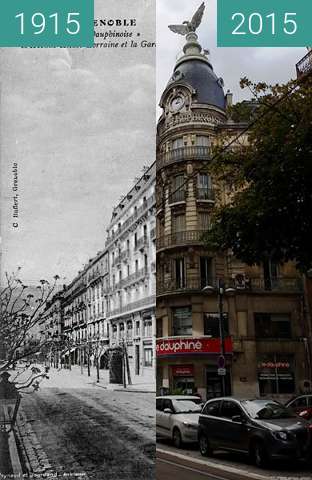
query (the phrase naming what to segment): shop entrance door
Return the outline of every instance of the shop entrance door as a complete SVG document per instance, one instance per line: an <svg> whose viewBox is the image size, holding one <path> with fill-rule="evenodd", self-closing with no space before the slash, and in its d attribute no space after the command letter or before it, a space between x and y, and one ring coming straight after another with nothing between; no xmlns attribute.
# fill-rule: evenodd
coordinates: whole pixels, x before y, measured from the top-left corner
<svg viewBox="0 0 312 480"><path fill-rule="evenodd" d="M211 398L222 397L222 378L218 375L216 367L214 370L208 368L206 371L207 398L207 400ZM227 367L227 372L225 378L225 392L226 396L231 396L231 377L229 371Z"/></svg>
<svg viewBox="0 0 312 480"><path fill-rule="evenodd" d="M181 390L182 395L183 394L190 395L194 393L194 377L174 377L174 391Z"/></svg>
<svg viewBox="0 0 312 480"><path fill-rule="evenodd" d="M140 374L140 347L141 346L137 345L135 347L135 374L138 375Z"/></svg>

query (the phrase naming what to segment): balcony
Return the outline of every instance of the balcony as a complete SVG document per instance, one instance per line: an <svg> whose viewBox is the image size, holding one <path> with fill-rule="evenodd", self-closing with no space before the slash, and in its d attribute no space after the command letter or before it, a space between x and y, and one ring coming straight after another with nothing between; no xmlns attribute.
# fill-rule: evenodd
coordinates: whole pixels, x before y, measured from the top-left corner
<svg viewBox="0 0 312 480"><path fill-rule="evenodd" d="M139 250L143 250L144 248L148 246L148 237L146 236L142 236L144 237L139 238L135 246L135 251Z"/></svg>
<svg viewBox="0 0 312 480"><path fill-rule="evenodd" d="M192 230L190 231L186 231L176 232L172 234L157 238L156 242L156 246L157 250L165 249L170 248L177 246L196 245L200 245L204 243L203 238L204 231L200 230Z"/></svg>
<svg viewBox="0 0 312 480"><path fill-rule="evenodd" d="M184 282L175 280L169 280L164 282L160 281L157 282L157 296L169 294L174 293L200 292L202 288L201 281L196 278L192 279L186 279Z"/></svg>
<svg viewBox="0 0 312 480"><path fill-rule="evenodd" d="M154 194L153 194L145 201L143 203L121 226L114 234L112 233L107 239L105 245L106 247L116 240L119 236L125 232L128 228L142 216L151 208L155 205L156 199Z"/></svg>
<svg viewBox="0 0 312 480"><path fill-rule="evenodd" d="M206 161L211 159L211 147L203 146L186 146L169 151L159 155L157 159L156 165L158 170L167 166L174 163L186 161Z"/></svg>
<svg viewBox="0 0 312 480"><path fill-rule="evenodd" d="M109 318L126 313L131 311L140 309L149 306L154 307L156 301L155 296L150 296L152 297L147 297L142 299L135 302L130 303L113 310L108 311L107 316L107 318Z"/></svg>
<svg viewBox="0 0 312 480"><path fill-rule="evenodd" d="M114 293L114 291L119 290L124 287L143 279L148 275L148 270L146 267L142 267L144 268L138 270L127 277L119 281L116 285L112 287L109 293Z"/></svg>
<svg viewBox="0 0 312 480"><path fill-rule="evenodd" d="M215 193L213 189L212 188L198 187L197 188L197 200L200 201L204 201L215 202Z"/></svg>
<svg viewBox="0 0 312 480"><path fill-rule="evenodd" d="M302 281L300 277L281 277L277 278L267 279L260 277L253 277L246 280L245 282L246 286L245 288L254 292L260 291L261 292L267 292L290 293L301 293L303 288Z"/></svg>
<svg viewBox="0 0 312 480"><path fill-rule="evenodd" d="M172 204L181 202L185 202L186 194L184 185L183 187L178 187L172 186L172 194L169 194L169 204Z"/></svg>
<svg viewBox="0 0 312 480"><path fill-rule="evenodd" d="M235 294L302 294L302 280L298 277L282 277L274 279L269 284L266 279L259 277L254 277L250 278L246 276L243 281L238 281L236 278L224 279L225 283L227 287L232 287L236 290ZM163 295L183 293L201 292L206 283L212 286L217 286L217 279L212 279L207 282L199 278L194 278L190 279L186 278L184 282L172 279L167 281L157 281L157 295Z"/></svg>
<svg viewBox="0 0 312 480"><path fill-rule="evenodd" d="M309 50L307 54L296 64L296 68L297 76L298 79L310 73L312 69L312 50Z"/></svg>

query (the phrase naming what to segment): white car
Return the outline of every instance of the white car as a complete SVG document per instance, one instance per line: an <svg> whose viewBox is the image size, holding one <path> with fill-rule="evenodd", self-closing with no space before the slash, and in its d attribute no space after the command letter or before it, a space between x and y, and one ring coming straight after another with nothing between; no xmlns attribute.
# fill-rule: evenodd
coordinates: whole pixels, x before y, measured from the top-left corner
<svg viewBox="0 0 312 480"><path fill-rule="evenodd" d="M161 396L156 398L156 436L164 438L171 438L176 448L180 448L184 442L187 443L193 443L197 442L198 419L202 408L202 402L200 398L196 396L176 395L178 396Z"/></svg>

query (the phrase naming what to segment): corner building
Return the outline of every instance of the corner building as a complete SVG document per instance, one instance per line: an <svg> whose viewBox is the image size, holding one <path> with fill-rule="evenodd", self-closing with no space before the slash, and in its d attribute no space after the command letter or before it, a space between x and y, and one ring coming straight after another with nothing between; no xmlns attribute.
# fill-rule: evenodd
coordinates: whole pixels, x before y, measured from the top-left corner
<svg viewBox="0 0 312 480"><path fill-rule="evenodd" d="M227 201L226 190L211 177L208 169L211 156L211 148L223 134L236 135L247 125L234 123L227 115L226 108L232 101L232 94L223 92L223 80L217 77L207 56L202 50L195 33L188 33L181 58L177 60L173 74L160 100L163 112L158 122L157 133L156 189L157 243L157 311L157 392L199 392L204 399L221 395L221 378L218 374L218 360L220 353L218 292L209 295L202 290L207 285L216 287L221 278L227 286L235 287L232 295L223 297L223 321L226 368L225 386L227 394L238 395L275 397L284 400L301 391L308 375L305 342L308 335L303 308L301 279L293 265L275 265L270 262L258 267L248 267L229 254L220 255L207 251L202 240L203 232L209 228L211 215L217 203Z"/></svg>

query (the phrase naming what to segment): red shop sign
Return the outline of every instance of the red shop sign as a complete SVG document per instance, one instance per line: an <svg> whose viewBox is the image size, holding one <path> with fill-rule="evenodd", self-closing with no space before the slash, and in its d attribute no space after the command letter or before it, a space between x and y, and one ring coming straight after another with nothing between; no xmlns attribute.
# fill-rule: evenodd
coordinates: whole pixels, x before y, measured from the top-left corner
<svg viewBox="0 0 312 480"><path fill-rule="evenodd" d="M173 338L166 338L158 339L156 345L156 354L158 357L165 356L195 354L218 354L221 350L220 339L216 338L195 337L175 337ZM233 353L233 348L231 337L226 337L224 343L225 353Z"/></svg>
<svg viewBox="0 0 312 480"><path fill-rule="evenodd" d="M194 369L193 365L181 365L177 366L172 366L172 373L174 377L181 376L183 377L188 376L194 376Z"/></svg>

